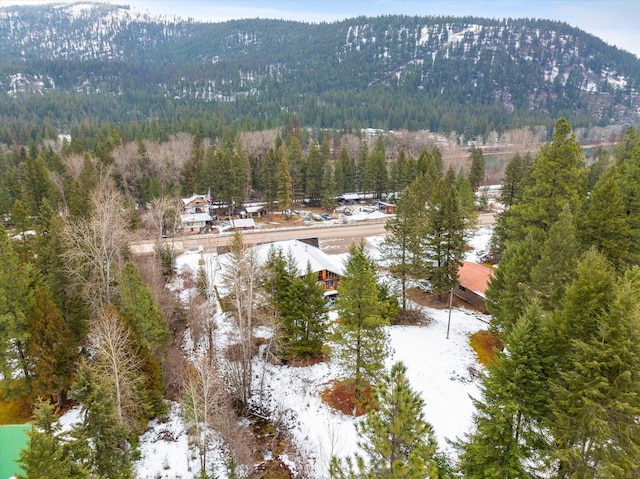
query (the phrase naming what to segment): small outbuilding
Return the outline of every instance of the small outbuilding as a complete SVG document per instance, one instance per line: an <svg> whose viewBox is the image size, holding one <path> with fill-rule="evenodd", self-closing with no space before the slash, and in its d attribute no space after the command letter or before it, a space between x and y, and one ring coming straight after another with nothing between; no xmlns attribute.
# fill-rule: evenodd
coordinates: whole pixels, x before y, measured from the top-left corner
<svg viewBox="0 0 640 479"><path fill-rule="evenodd" d="M489 282L494 276L493 270L480 264L464 261L458 272L459 280L459 284L454 290L454 294L468 303L487 313L485 297L485 293Z"/></svg>
<svg viewBox="0 0 640 479"><path fill-rule="evenodd" d="M379 209L386 214L395 214L395 211L396 205L388 202L379 201L378 204Z"/></svg>

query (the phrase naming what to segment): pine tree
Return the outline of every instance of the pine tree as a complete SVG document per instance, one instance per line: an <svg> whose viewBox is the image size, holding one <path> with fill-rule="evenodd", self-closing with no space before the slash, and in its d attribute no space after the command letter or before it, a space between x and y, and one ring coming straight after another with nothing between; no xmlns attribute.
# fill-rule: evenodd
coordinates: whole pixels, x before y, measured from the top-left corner
<svg viewBox="0 0 640 479"><path fill-rule="evenodd" d="M313 141L308 149L307 162L305 170L305 197L314 203L319 200L321 196L322 186L322 180L325 168L325 162L322 156L319 146Z"/></svg>
<svg viewBox="0 0 640 479"><path fill-rule="evenodd" d="M567 354L571 349L571 342L576 341L585 341L593 337L598 327L597 320L599 316L608 312L615 286L615 272L611 265L602 254L592 248L581 257L576 268L575 279L567 288L565 294L554 315L554 319L550 326L554 343L553 349L557 357L557 369L563 370Z"/></svg>
<svg viewBox="0 0 640 479"><path fill-rule="evenodd" d="M366 462L356 456L356 462L359 466L359 477L372 478L409 479L438 478L438 467L436 459L437 445L432 426L424 419L424 400L411 388L406 375L406 366L401 362L393 365L389 374L385 374L380 381L373 389L373 400L365 418L356 425L361 447L366 455ZM337 478L352 477L342 471L340 461L333 458L331 468L331 476Z"/></svg>
<svg viewBox="0 0 640 479"><path fill-rule="evenodd" d="M569 206L565 205L557 221L552 227L542 249L540 260L533 266L530 276L531 291L539 298L544 309L551 311L556 308L564 294L567 286L573 281L580 252L580 246L576 238L576 229Z"/></svg>
<svg viewBox="0 0 640 479"><path fill-rule="evenodd" d="M384 329L387 324L382 314L383 306L379 298L379 293L375 278L375 267L366 253L362 242L359 246L352 245L345 267L345 271L339 283L336 307L340 320L335 326L333 340L337 350L336 360L342 364L350 379L355 382L356 400L360 400L363 392L376 378L383 369L388 349L388 338Z"/></svg>
<svg viewBox="0 0 640 479"><path fill-rule="evenodd" d="M284 304L282 310L282 331L285 349L285 358L290 359L294 358L303 359L318 356L322 351L329 325L327 311L322 288L318 282L318 274L311 271L309 264L306 273L301 277L294 277L286 291Z"/></svg>
<svg viewBox="0 0 640 479"><path fill-rule="evenodd" d="M535 294L535 289L531 287L531 272L538 259L536 251L539 247L529 235L524 241L516 242L509 244L502 257L494 277L489 283L486 291L487 307L492 316L490 325L496 330L508 333L517 319L526 309L528 299Z"/></svg>
<svg viewBox="0 0 640 479"><path fill-rule="evenodd" d="M321 206L331 212L336 206L336 187L333 168L330 162L325 162L322 180L321 195Z"/></svg>
<svg viewBox="0 0 640 479"><path fill-rule="evenodd" d="M496 351L496 359L482 378L481 386L482 400L473 400L476 408L473 419L474 426L463 442L455 444L460 451L459 466L465 478L473 479L496 478L516 478L537 477L535 469L541 465L540 452L545 444L544 430L540 425L548 410L548 395L547 380L550 374L551 360L545 338L544 314L539 304L533 300L511 330L503 339L508 354Z"/></svg>
<svg viewBox="0 0 640 479"><path fill-rule="evenodd" d="M522 194L522 201L512 206L509 211L508 230L507 240L521 240L529 233L533 234L536 241L543 241L546 234L557 218L564 204L568 203L573 212L580 205L586 194L586 172L582 147L571 132L571 126L566 120L561 118L556 123L552 144L542 145L540 154L536 159L533 165L528 186Z"/></svg>
<svg viewBox="0 0 640 479"><path fill-rule="evenodd" d="M640 468L640 426L637 421L640 411L640 302L637 297L640 290L640 270L634 268L617 281L614 287L601 291L607 295L596 298L607 302L605 307L584 309L578 320L590 323L587 327L575 326L559 373L551 385L552 401L552 413L549 418L549 430L557 445L551 456L557 461L557 477L636 477ZM569 296L568 300L588 299L584 294ZM610 267L599 274L612 273ZM593 298L587 300L594 307ZM577 283L583 278L579 275Z"/></svg>
<svg viewBox="0 0 640 479"><path fill-rule="evenodd" d="M347 148L343 146L336 161L335 167L335 171L336 193L339 195L349 192L355 191L356 187L355 178L355 165L353 160L349 155Z"/></svg>
<svg viewBox="0 0 640 479"><path fill-rule="evenodd" d="M17 479L75 479L88 478L90 473L77 462L72 453L68 438L61 431L57 416L53 408L48 401L40 401L35 405L34 414L33 429L28 433L29 439L28 446L20 452L19 464L26 474L17 474Z"/></svg>
<svg viewBox="0 0 640 479"><path fill-rule="evenodd" d="M289 170L289 166L287 158L279 148L277 151L279 157L277 189L278 205L278 209L284 213L288 219L290 215L290 209L293 203L292 190L292 179Z"/></svg>
<svg viewBox="0 0 640 479"><path fill-rule="evenodd" d="M30 285L31 281L31 272L28 264L20 264L18 256L13 249L4 227L0 224L0 368L5 379L2 384L9 389L13 384L15 375L12 369L16 363L21 370L28 387L31 376L30 367L26 357L26 349L29 338L28 313L32 306L33 292Z"/></svg>
<svg viewBox="0 0 640 479"><path fill-rule="evenodd" d="M30 337L27 348L27 355L31 364L34 377L34 393L38 396L50 398L54 398L61 409L65 405L66 393L70 383L74 357L72 338L62 315L45 290L37 286L35 290L34 304L29 314L29 327Z"/></svg>
<svg viewBox="0 0 640 479"><path fill-rule="evenodd" d="M634 129L630 139L629 134L625 135L619 145L624 145L625 140L629 142L625 149L617 148L617 155L620 179L618 187L623 199L624 207L629 225L631 239L629 247L629 259L632 264L640 264L640 142ZM632 143L635 147L631 147Z"/></svg>
<svg viewBox="0 0 640 479"><path fill-rule="evenodd" d="M71 433L73 440L70 444L74 455L79 460L81 465L91 471L91 476L118 479L132 479L133 475L129 444L127 442L126 432L117 416L116 407L109 390L110 388L100 375L96 374L86 362L81 362L77 372L75 382L71 391L71 397L80 403L83 408L82 422L73 429Z"/></svg>
<svg viewBox="0 0 640 479"><path fill-rule="evenodd" d="M616 268L621 268L627 263L631 241L631 232L627 213L622 196L618 187L618 177L613 174L608 174L597 183L584 204L581 213L577 219L577 229L579 238L586 249L593 246L604 255Z"/></svg>
<svg viewBox="0 0 640 479"><path fill-rule="evenodd" d="M127 263L123 268L119 286L121 291L117 303L118 309L123 316L130 316L133 320L140 335L143 344L152 354L156 352L159 346L171 336L164 319L164 315L158 306L149 286L144 282L136 266L132 263Z"/></svg>
<svg viewBox="0 0 640 479"><path fill-rule="evenodd" d="M439 181L434 193L429 200L427 222L427 242L428 246L427 255L430 262L430 270L431 284L434 292L440 294L451 290L458 284L458 271L462 263L465 241L465 223L458 199L455 184L455 176L451 167L446 176Z"/></svg>
<svg viewBox="0 0 640 479"><path fill-rule="evenodd" d="M468 177L472 187L474 191L477 191L481 183L484 179L485 171L485 161L483 152L481 148L473 148L471 156L471 162L470 171Z"/></svg>
<svg viewBox="0 0 640 479"><path fill-rule="evenodd" d="M401 289L401 307L406 310L406 302L407 280L412 279L420 279L426 277L427 266L424 260L427 246L425 240L427 220L426 198L424 192L424 177L420 176L403 193L396 205L396 216L387 221L385 228L390 234L386 236L381 248L382 257L386 261L392 274L400 279Z"/></svg>

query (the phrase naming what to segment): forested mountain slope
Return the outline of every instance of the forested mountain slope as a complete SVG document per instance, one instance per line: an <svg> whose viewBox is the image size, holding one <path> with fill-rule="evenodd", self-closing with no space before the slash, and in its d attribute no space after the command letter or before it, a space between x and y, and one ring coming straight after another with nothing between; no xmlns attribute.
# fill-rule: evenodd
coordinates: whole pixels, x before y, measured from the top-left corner
<svg viewBox="0 0 640 479"><path fill-rule="evenodd" d="M244 128L255 128L280 124L295 113L303 126L343 128L362 127L424 129L447 132L454 130L471 136L505 128L544 123L551 126L557 117L565 116L576 126L617 123L636 124L639 118L640 60L568 24L544 20L390 16L362 17L331 23L312 24L274 20L242 20L215 24L141 16L124 7L105 4L79 3L0 8L0 119L16 121L46 121L61 131L82 120L141 121L156 118L174 132L189 127L189 122L198 117Z"/></svg>

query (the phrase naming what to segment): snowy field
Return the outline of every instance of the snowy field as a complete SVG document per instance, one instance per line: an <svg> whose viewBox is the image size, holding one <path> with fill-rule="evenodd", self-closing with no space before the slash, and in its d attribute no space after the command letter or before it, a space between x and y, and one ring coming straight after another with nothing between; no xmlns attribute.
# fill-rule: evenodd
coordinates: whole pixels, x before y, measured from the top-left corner
<svg viewBox="0 0 640 479"><path fill-rule="evenodd" d="M397 361L403 361L407 367L410 383L422 396L425 402L425 417L433 426L441 449L451 456L455 453L448 441L460 438L470 429L473 410L471 396L478 397L478 375L482 368L469 344L469 335L487 328L488 316L470 310L454 308L451 314L449 338L446 338L449 310L423 308L430 320L426 326L393 326L388 328L393 354L388 360L388 366ZM306 367L277 366L256 358L254 364L256 382L254 399L271 411L272 419L287 426L299 453L299 458L281 457L297 475L318 478L326 478L329 460L332 455L344 457L358 451L357 438L354 426L356 419L331 409L321 401L321 393L340 375L331 364L324 363ZM163 423L152 422L148 431L141 439L140 448L141 457L136 464L136 476L141 479L165 479L190 478L196 476L199 469L197 455L189 446L179 412L179 405L172 402L169 420ZM468 252L465 259L475 262L487 249L491 231L488 227L476 231L468 243L473 249ZM177 258L178 271L183 274L195 273L201 255L197 252L188 252ZM205 254L203 258L211 280L219 284L220 270L225 261L214 254ZM217 313L212 320L217 322L218 341L225 342L224 334L230 330L230 320ZM219 454L215 450L210 453L217 477L225 477ZM383 237L374 237L367 240L373 256L377 256L376 247ZM347 255L331 255L336 262L343 262ZM185 298L194 293L182 290L180 295ZM73 422L66 418L65 423Z"/></svg>

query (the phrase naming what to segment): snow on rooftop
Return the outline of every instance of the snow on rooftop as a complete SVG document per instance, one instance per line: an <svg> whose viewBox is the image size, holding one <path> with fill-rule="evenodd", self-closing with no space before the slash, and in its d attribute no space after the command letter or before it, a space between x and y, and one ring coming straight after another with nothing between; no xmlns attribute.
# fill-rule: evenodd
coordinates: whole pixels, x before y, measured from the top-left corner
<svg viewBox="0 0 640 479"><path fill-rule="evenodd" d="M450 318L448 309L424 308L424 312L430 321L424 326L393 326L387 328L393 353L387 360L388 366L400 360L405 363L411 387L419 393L425 402L424 415L433 426L439 446L451 458L455 453L449 441L461 437L472 428L473 398L479 399L479 376L483 370L470 346L470 334L486 329L489 316L462 308L453 308ZM308 477L326 478L331 455L346 457L359 450L355 424L358 419L332 410L321 400L321 394L341 373L333 363L321 363L306 367L277 366L255 356L254 361L255 399L270 411L274 419L286 425L301 456L306 462L304 467ZM168 421L164 423L153 421L148 430L140 439L140 458L135 465L136 477L142 479L195 477L199 471L195 452L189 446L180 415L179 405L172 403ZM202 259L211 281L218 285L225 255L190 251L176 258L177 271L183 274L195 273ZM231 322L218 308L211 308L216 325L216 345L224 344L224 337L232 333ZM469 242L475 249L466 255L467 260L477 251L487 250L491 232L490 228L479 228ZM227 477L221 464L220 444L216 443L210 454L216 474L222 478ZM182 276L178 275L172 288L186 298L195 294L193 289L185 288ZM377 249L384 235L365 239L372 257L379 255ZM62 418L67 424L78 421L79 413L77 408ZM342 265L347 254L326 255L333 264ZM291 457L282 457L295 473L302 471ZM293 242L282 242L284 247L305 248ZM191 350L195 347L192 341L185 340L185 350ZM315 248L309 246L302 257ZM336 312L330 312L331 318L336 320ZM256 332L262 336L269 331Z"/></svg>
<svg viewBox="0 0 640 479"><path fill-rule="evenodd" d="M312 273L327 270L342 275L344 266L341 260L337 260L333 255L329 255L323 252L320 248L310 245L299 240L289 240L287 241L280 241L259 246L256 250L261 263L265 263L269 253L272 249L279 249L285 254L291 254L296 264L297 269L303 274L307 269L307 263L311 268Z"/></svg>

